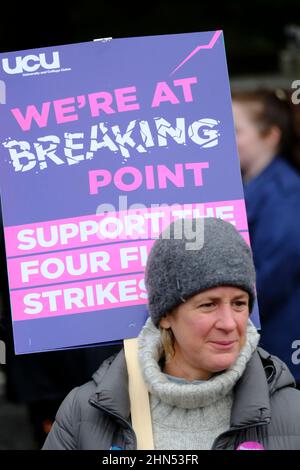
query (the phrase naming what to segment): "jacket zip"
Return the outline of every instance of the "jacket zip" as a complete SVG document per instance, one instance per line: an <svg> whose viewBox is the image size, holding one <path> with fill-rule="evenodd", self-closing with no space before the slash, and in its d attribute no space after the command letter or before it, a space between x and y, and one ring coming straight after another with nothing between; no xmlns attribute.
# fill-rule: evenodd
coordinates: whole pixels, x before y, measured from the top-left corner
<svg viewBox="0 0 300 470"><path fill-rule="evenodd" d="M117 414L113 413L100 405L99 404L98 402L91 398L90 397L89 402L89 403L96 408L105 413L111 417L116 421L120 421L124 428L124 429L128 429L131 433L133 438L133 446L134 444L133 450L135 450L137 445L135 432L129 422L127 421L121 416Z"/></svg>

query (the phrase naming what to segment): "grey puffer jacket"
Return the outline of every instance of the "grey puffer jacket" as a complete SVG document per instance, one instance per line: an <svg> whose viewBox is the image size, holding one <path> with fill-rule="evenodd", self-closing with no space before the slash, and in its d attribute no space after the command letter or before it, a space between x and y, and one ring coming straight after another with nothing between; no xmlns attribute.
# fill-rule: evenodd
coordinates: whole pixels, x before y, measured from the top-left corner
<svg viewBox="0 0 300 470"><path fill-rule="evenodd" d="M300 450L300 392L294 388L294 380L286 365L277 358L258 348L250 359L243 375L236 385L234 391L234 402L232 407L230 429L216 438L212 449L220 449L235 450L242 442L253 441L260 443L268 450ZM94 380L72 390L65 399L57 413L56 420L43 446L43 450L97 450L101 449L108 450L115 447L128 450L136 449L136 438L130 423L130 405L128 393L128 378L123 349L121 352L105 361L93 376Z"/></svg>

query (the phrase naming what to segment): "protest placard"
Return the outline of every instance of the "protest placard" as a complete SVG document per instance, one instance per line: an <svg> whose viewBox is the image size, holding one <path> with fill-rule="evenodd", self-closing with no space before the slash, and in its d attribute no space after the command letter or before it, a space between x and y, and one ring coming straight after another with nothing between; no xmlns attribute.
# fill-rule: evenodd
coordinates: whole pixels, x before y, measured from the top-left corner
<svg viewBox="0 0 300 470"><path fill-rule="evenodd" d="M1 193L15 348L17 354L112 341L137 336L147 316L147 295L144 283L144 269L149 250L163 228L178 217L220 217L233 223L249 243L246 214L232 116L230 91L222 31L106 40L1 54L0 78L5 95L0 104ZM257 309L252 319L258 324Z"/></svg>

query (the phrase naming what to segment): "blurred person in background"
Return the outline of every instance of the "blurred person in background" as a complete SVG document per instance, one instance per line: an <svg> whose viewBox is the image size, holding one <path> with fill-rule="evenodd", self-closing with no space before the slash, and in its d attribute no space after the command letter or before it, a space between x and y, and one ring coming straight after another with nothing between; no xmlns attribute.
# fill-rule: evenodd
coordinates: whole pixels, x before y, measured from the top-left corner
<svg viewBox="0 0 300 470"><path fill-rule="evenodd" d="M257 276L257 291L261 322L261 346L282 359L287 363L296 379L298 388L300 384L300 219L300 175L299 171L300 161L300 140L297 131L297 120L299 116L297 106L292 104L289 94L281 90L254 90L254 91L233 92L233 111L236 130L237 143L244 185L244 190L250 236ZM300 127L298 122L298 133Z"/></svg>

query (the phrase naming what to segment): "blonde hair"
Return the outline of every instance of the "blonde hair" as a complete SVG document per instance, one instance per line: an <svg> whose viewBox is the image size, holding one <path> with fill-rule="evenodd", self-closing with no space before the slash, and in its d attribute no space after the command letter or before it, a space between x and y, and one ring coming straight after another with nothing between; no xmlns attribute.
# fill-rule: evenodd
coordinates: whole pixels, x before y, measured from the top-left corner
<svg viewBox="0 0 300 470"><path fill-rule="evenodd" d="M163 352L164 357L166 362L170 360L174 357L175 353L174 344L175 340L174 335L171 329L169 328L167 329L160 326L159 327L159 328L161 336L161 340Z"/></svg>

